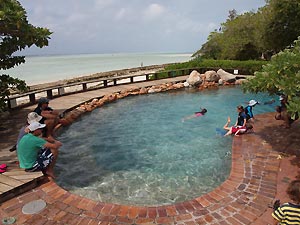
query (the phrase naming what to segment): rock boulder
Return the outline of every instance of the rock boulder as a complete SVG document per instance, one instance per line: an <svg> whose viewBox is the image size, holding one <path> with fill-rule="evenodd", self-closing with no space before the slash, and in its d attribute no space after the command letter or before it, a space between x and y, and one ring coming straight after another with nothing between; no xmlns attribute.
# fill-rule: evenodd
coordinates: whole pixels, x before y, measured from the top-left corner
<svg viewBox="0 0 300 225"><path fill-rule="evenodd" d="M196 87L200 85L202 83L201 74L195 70L193 70L189 76L186 81L190 86L196 86Z"/></svg>
<svg viewBox="0 0 300 225"><path fill-rule="evenodd" d="M223 81L230 83L234 83L236 80L236 75L234 75L223 70L224 69L219 69L217 72L217 73Z"/></svg>
<svg viewBox="0 0 300 225"><path fill-rule="evenodd" d="M220 78L220 76L216 71L210 70L211 71L206 71L205 74L205 80L211 82L218 82Z"/></svg>

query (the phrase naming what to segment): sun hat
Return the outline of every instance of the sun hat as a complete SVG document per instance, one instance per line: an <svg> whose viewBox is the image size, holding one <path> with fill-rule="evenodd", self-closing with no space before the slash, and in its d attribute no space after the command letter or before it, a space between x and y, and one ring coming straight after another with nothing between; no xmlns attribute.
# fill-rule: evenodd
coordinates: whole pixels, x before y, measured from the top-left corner
<svg viewBox="0 0 300 225"><path fill-rule="evenodd" d="M46 125L47 124L41 124L38 122L35 121L31 123L28 127L28 128L30 131L34 131L38 129L44 128Z"/></svg>
<svg viewBox="0 0 300 225"><path fill-rule="evenodd" d="M250 100L248 104L249 106L253 106L259 103L255 100Z"/></svg>
<svg viewBox="0 0 300 225"><path fill-rule="evenodd" d="M30 124L33 122L39 122L42 118L43 117L39 115L35 112L30 112L27 117L27 121L29 125Z"/></svg>
<svg viewBox="0 0 300 225"><path fill-rule="evenodd" d="M42 97L38 100L38 104L40 104L49 103L49 99L45 98L47 97Z"/></svg>
<svg viewBox="0 0 300 225"><path fill-rule="evenodd" d="M284 100L284 97L286 96L280 95L279 98L280 101Z"/></svg>

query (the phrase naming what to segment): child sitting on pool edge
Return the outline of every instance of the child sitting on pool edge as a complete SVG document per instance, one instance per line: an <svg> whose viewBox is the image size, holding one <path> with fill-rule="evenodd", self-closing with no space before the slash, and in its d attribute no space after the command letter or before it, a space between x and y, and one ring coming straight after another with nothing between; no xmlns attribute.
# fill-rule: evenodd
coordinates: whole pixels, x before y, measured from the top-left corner
<svg viewBox="0 0 300 225"><path fill-rule="evenodd" d="M189 116L188 116L182 119L182 122L186 121L185 120L194 118L199 117L205 115L205 114L207 111L207 109L205 108L201 109L203 108L199 108L202 110L198 112L195 112L193 115Z"/></svg>
<svg viewBox="0 0 300 225"><path fill-rule="evenodd" d="M229 126L229 125L231 121L230 117L228 117L227 122L224 126L223 128L229 131L223 136L227 136L233 134L236 136L239 136L239 134L242 134L247 132L253 129L253 127L250 123L249 125L247 122L245 126Z"/></svg>

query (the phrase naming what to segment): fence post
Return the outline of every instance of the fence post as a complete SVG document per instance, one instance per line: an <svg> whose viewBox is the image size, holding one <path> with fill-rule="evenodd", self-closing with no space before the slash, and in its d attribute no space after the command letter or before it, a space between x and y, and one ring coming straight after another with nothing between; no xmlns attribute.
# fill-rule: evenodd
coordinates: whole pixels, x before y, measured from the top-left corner
<svg viewBox="0 0 300 225"><path fill-rule="evenodd" d="M52 99L53 97L52 89L48 90L47 91L47 97L48 99Z"/></svg>
<svg viewBox="0 0 300 225"><path fill-rule="evenodd" d="M11 109L17 106L17 102L15 98L13 99L8 99L7 104L8 102L8 108Z"/></svg>
<svg viewBox="0 0 300 225"><path fill-rule="evenodd" d="M130 82L133 83L134 81L134 77L130 77Z"/></svg>
<svg viewBox="0 0 300 225"><path fill-rule="evenodd" d="M83 91L87 91L87 83L82 83L82 85Z"/></svg>
<svg viewBox="0 0 300 225"><path fill-rule="evenodd" d="M58 87L58 95L62 95L66 92L65 91L64 87L60 87L59 89Z"/></svg>
<svg viewBox="0 0 300 225"><path fill-rule="evenodd" d="M107 87L107 80L103 80L103 86L106 87Z"/></svg>
<svg viewBox="0 0 300 225"><path fill-rule="evenodd" d="M35 95L35 93L31 93L33 94L29 94L29 99L30 103L35 104L36 100Z"/></svg>

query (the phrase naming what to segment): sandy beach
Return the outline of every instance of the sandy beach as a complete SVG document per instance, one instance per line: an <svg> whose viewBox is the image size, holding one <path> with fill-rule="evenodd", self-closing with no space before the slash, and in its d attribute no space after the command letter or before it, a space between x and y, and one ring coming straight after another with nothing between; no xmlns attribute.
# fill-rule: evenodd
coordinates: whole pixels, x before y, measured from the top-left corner
<svg viewBox="0 0 300 225"><path fill-rule="evenodd" d="M125 75L137 75L135 76L141 75L154 73L164 69L164 67L170 64L164 64L160 65L156 65L140 67L132 68L128 69L114 70L113 71L101 72L85 76L82 76L69 79L54 81L56 82L48 82L40 84L34 85L29 86L29 87L31 91L36 90L43 89L48 87L52 87L66 84L70 84L79 82L83 81L94 80L98 78L111 77Z"/></svg>

